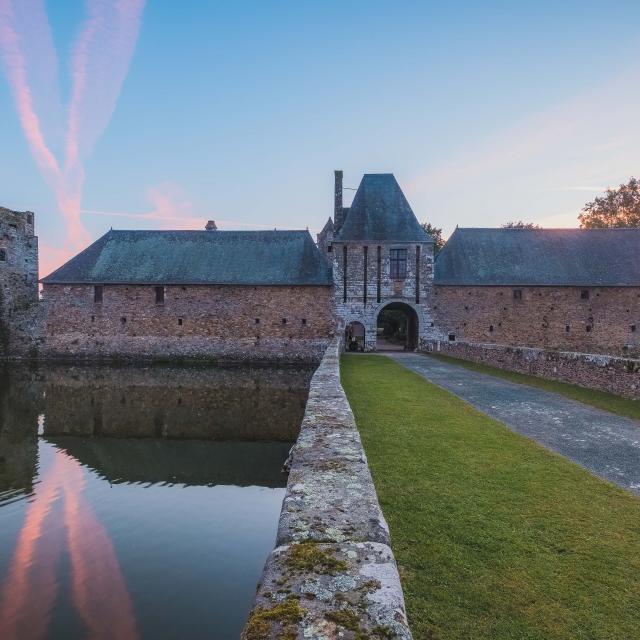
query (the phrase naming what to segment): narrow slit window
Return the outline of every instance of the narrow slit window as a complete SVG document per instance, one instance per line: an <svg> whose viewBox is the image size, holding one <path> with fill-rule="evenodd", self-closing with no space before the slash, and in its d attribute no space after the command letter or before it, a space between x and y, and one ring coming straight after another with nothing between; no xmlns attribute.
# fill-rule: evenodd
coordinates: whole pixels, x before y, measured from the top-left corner
<svg viewBox="0 0 640 640"><path fill-rule="evenodd" d="M183 320L182 318L178 318L178 325L181 326L183 325Z"/></svg>
<svg viewBox="0 0 640 640"><path fill-rule="evenodd" d="M513 299L516 300L522 300L522 290L518 289L514 289L513 292Z"/></svg>
<svg viewBox="0 0 640 640"><path fill-rule="evenodd" d="M367 302L367 296L368 274L368 247L364 245L363 250L363 277L364 281L363 290L363 303L366 304Z"/></svg>
<svg viewBox="0 0 640 640"><path fill-rule="evenodd" d="M343 303L347 303L347 268L348 264L347 257L347 249L346 245L343 249Z"/></svg>
<svg viewBox="0 0 640 640"><path fill-rule="evenodd" d="M164 304L165 298L165 287L163 286L156 286L155 289L155 300L156 304Z"/></svg>
<svg viewBox="0 0 640 640"><path fill-rule="evenodd" d="M581 290L580 298L583 300L588 300L589 298L589 290Z"/></svg>
<svg viewBox="0 0 640 640"><path fill-rule="evenodd" d="M6 249L2 248L0 248L0 261L1 261L5 262L7 259L7 254Z"/></svg>
<svg viewBox="0 0 640 640"><path fill-rule="evenodd" d="M94 303L102 303L103 301L103 286L101 285L97 285L95 286L94 287Z"/></svg>
<svg viewBox="0 0 640 640"><path fill-rule="evenodd" d="M378 246L377 249L377 303L381 303L381 271L382 267L381 252L381 246Z"/></svg>

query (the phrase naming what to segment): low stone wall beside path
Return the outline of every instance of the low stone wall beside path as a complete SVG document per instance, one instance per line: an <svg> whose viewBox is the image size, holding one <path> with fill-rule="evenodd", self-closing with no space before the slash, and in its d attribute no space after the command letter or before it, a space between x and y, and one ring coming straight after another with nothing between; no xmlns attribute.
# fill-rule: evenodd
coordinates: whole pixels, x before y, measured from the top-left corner
<svg viewBox="0 0 640 640"><path fill-rule="evenodd" d="M336 338L330 345L312 379L306 410L299 437L292 451L289 479L278 528L276 547L267 560L252 610L242 636L244 640L276 639L325 640L339 638L364 640L411 639L397 567L390 547L389 532L380 507L352 412L340 382L339 361L339 343Z"/></svg>
<svg viewBox="0 0 640 640"><path fill-rule="evenodd" d="M422 343L420 351L438 353L465 360L497 367L507 370L575 384L590 388L615 394L633 399L640 400L640 359L604 355L557 351L504 345L441 341Z"/></svg>

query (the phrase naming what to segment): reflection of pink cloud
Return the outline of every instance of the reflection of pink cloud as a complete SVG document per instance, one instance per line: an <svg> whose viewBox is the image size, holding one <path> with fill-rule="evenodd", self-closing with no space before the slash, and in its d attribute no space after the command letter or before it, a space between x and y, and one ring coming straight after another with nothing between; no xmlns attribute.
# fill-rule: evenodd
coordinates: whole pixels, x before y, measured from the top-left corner
<svg viewBox="0 0 640 640"><path fill-rule="evenodd" d="M60 557L64 544L64 531L71 562L71 578L73 602L86 628L86 637L90 640L112 639L135 640L138 634L132 602L112 543L104 526L100 523L84 495L84 473L77 460L57 451L53 465L36 486L34 498L29 504L0 600L0 638L27 638L34 640L48 637L52 611L60 583L57 573ZM54 510L61 500L64 509Z"/></svg>
<svg viewBox="0 0 640 640"><path fill-rule="evenodd" d="M59 91L57 86L40 105L40 113L33 100L33 91L42 89L41 84L51 82L51 67L55 61L51 33L43 0L0 0L0 45L4 64L19 118L31 151L46 181L50 185L67 226L67 244L77 250L87 244L89 236L80 219L82 194L84 182L84 162L97 139L107 125L115 107L135 47L145 0L117 0L111 3L100 0L86 0L88 16L81 30L72 54L71 71L72 88L67 120L64 163L58 162L44 133L43 117L58 113ZM57 121L50 132L51 139L65 129L64 122Z"/></svg>

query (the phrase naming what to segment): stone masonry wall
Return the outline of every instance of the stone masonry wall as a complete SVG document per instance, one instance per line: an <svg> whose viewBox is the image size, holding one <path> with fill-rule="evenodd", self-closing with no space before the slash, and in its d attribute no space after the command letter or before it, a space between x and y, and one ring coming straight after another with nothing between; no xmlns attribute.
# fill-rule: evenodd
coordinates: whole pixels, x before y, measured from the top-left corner
<svg viewBox="0 0 640 640"><path fill-rule="evenodd" d="M340 332L349 323L353 321L361 322L365 327L365 342L367 350L374 350L376 346L377 329L377 318L380 311L391 302L403 302L415 310L418 317L418 339L428 339L434 337L431 310L433 283L433 245L429 243L358 244L334 242L332 246L334 285L336 312L340 321ZM407 248L407 277L403 280L393 280L390 276L390 248ZM347 249L347 294L345 303L344 290L344 249L345 245ZM380 271L380 302L377 297L378 269L378 246L381 254ZM366 303L365 298L365 246L367 250ZM419 245L420 251L419 269L417 269L416 251ZM416 298L416 279L418 279L418 302Z"/></svg>
<svg viewBox="0 0 640 640"><path fill-rule="evenodd" d="M163 303L156 303L155 287L144 285L106 285L103 289L103 302L94 302L94 287L86 285L45 285L43 292L45 311L43 357L123 358L190 358L215 359L319 361L334 331L330 287L248 286L166 286Z"/></svg>
<svg viewBox="0 0 640 640"><path fill-rule="evenodd" d="M340 382L339 361L340 341L336 338L331 344L313 378L300 434L291 454L291 467L277 534L276 547L267 560L250 616L242 636L244 640L275 638L328 640L340 638L410 639L399 575L389 543L388 528L381 511L353 415Z"/></svg>
<svg viewBox="0 0 640 640"><path fill-rule="evenodd" d="M34 214L30 212L18 212L0 207L0 353L4 355L26 353L31 346L33 324L32 319L35 315L38 302L38 240L34 233Z"/></svg>
<svg viewBox="0 0 640 640"><path fill-rule="evenodd" d="M490 287L434 286L433 315L443 338L452 333L457 341L534 347L545 349L599 353L636 357L640 356L640 287ZM514 291L520 291L520 298L514 298Z"/></svg>
<svg viewBox="0 0 640 640"><path fill-rule="evenodd" d="M640 359L623 358L603 355L568 352L490 344L475 344L459 342L437 341L423 345L422 351L440 353L462 359L493 366L508 370L576 384L586 387L640 400Z"/></svg>

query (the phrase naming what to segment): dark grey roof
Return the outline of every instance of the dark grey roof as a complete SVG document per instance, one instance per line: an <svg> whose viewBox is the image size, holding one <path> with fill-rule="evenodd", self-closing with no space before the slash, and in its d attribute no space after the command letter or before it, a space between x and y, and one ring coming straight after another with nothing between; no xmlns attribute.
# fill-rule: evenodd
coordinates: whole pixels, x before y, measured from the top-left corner
<svg viewBox="0 0 640 640"><path fill-rule="evenodd" d="M435 285L499 285L640 286L640 229L544 229L534 230L512 229L485 229L468 228L456 230L438 255L435 264Z"/></svg>
<svg viewBox="0 0 640 640"><path fill-rule="evenodd" d="M116 231L112 230L57 270L41 280L46 284L94 283L109 284L231 284L254 285L331 285L331 278L328 266L313 241L308 231Z"/></svg>
<svg viewBox="0 0 640 640"><path fill-rule="evenodd" d="M421 242L433 242L432 238L424 232L405 197L393 174L364 174L351 206L338 233L336 241Z"/></svg>

